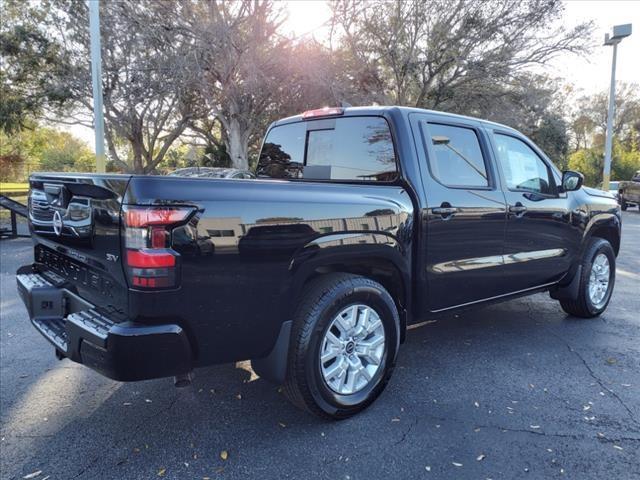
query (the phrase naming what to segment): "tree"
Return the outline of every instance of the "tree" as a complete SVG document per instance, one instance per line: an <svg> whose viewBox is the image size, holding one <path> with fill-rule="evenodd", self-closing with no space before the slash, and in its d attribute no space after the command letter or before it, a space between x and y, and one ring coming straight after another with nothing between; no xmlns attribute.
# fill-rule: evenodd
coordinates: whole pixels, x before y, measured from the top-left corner
<svg viewBox="0 0 640 480"><path fill-rule="evenodd" d="M582 149L572 153L569 157L568 164L569 169L576 170L582 173L585 177L585 184L592 186L596 186L600 184L602 180L604 157L602 147L591 147L593 148ZM635 172L640 170L640 151L636 148L629 149L621 142L615 140L612 151L611 176L611 180L627 180L631 179Z"/></svg>
<svg viewBox="0 0 640 480"><path fill-rule="evenodd" d="M190 81L191 48L190 39L168 21L174 11L182 8L179 2L139 1L101 2L101 22L105 134L111 162L121 170L139 173L149 173L155 170L174 141L183 133L192 117L194 97ZM37 35L46 43L56 41L57 48L52 57L52 63L63 62L64 68L56 68L26 80L32 91L42 94L37 85L40 79L50 76L54 85L64 85L63 105L70 109L62 112L49 102L47 106L48 119L62 123L78 123L92 127L92 98L89 53L88 10L84 0L44 0L38 4L32 4L32 13L12 20L14 30L19 30L27 25L37 29ZM126 141L129 149L122 149L121 139ZM38 19L35 25L28 24L33 17Z"/></svg>
<svg viewBox="0 0 640 480"><path fill-rule="evenodd" d="M53 171L95 171L95 159L93 154L86 144L69 133L47 127L42 127L32 123L27 123L23 129L10 135L0 131L0 166L3 181L22 181L26 180L30 172L38 170Z"/></svg>
<svg viewBox="0 0 640 480"><path fill-rule="evenodd" d="M68 172L78 171L79 172L88 172L95 171L95 157L92 152L85 143L75 138L69 132L61 132L50 129L46 129L48 132L48 140L46 145L42 152L42 156L40 162L40 168L45 171Z"/></svg>
<svg viewBox="0 0 640 480"><path fill-rule="evenodd" d="M485 100L502 100L504 87L510 85L514 78L522 78L527 68L542 64L560 52L583 52L591 26L587 23L568 30L558 23L564 8L560 0L535 0L528 2L517 0L496 0L489 2L471 2L464 0L434 0L386 1L342 0L332 4L334 32L340 42L350 53L357 68L353 69L355 75L362 78L356 84L370 91L373 99L384 99L385 103L468 112L468 99Z"/></svg>
<svg viewBox="0 0 640 480"><path fill-rule="evenodd" d="M608 93L604 91L593 95L583 96L578 99L569 123L571 136L575 146L575 151L569 157L569 168L581 171L585 176L586 184L597 185L601 181L604 155L604 149L608 104ZM630 179L634 172L640 169L640 154L638 150L640 125L640 97L638 93L638 85L621 83L617 88L613 129L612 169L611 178L617 180Z"/></svg>
<svg viewBox="0 0 640 480"><path fill-rule="evenodd" d="M209 143L219 149L223 143L233 165L238 168L248 168L248 148L254 136L260 134L275 105L282 105L288 93L288 58L291 46L288 40L276 33L283 19L281 8L277 8L272 1L245 1L236 2L198 1L185 3L175 22L190 33L193 43L194 77L198 79L197 88L201 104L200 121L193 122L192 129L205 137ZM215 123L220 123L222 134L219 142L211 133Z"/></svg>
<svg viewBox="0 0 640 480"><path fill-rule="evenodd" d="M58 79L59 73L66 68L66 59L61 53L61 46L57 40L48 36L37 25L43 13L34 5L12 0L5 0L2 5L2 14L3 20L0 24L0 105L0 129L7 133L14 133L28 126L35 119L41 116L44 110L50 106L60 107L69 98L69 92Z"/></svg>
<svg viewBox="0 0 640 480"><path fill-rule="evenodd" d="M571 132L577 148L585 148L604 143L604 136L606 131L609 95L608 91L603 91L596 94L578 98L571 120ZM616 90L615 109L615 114L613 126L613 134L626 144L629 149L634 135L637 137L640 126L640 85L636 84L619 83Z"/></svg>

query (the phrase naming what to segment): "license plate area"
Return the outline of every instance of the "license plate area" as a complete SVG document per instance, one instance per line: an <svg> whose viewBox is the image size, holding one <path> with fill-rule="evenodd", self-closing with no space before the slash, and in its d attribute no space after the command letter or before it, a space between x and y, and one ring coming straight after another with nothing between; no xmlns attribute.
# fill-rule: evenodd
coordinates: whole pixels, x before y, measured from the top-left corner
<svg viewBox="0 0 640 480"><path fill-rule="evenodd" d="M67 312L65 312L66 302L63 290L52 286L46 287L39 287L32 290L31 292L32 314L34 319L43 318L50 318L52 317L61 318L65 316Z"/></svg>

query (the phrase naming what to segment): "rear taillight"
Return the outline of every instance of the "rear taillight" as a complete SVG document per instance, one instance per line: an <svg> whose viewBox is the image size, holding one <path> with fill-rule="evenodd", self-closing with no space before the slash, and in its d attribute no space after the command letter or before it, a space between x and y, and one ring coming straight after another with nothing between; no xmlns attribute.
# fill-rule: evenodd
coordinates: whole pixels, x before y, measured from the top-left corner
<svg viewBox="0 0 640 480"><path fill-rule="evenodd" d="M127 274L131 286L146 289L175 287L178 283L179 254L171 248L171 233L172 229L187 222L194 211L193 207L151 207L123 206L124 242Z"/></svg>

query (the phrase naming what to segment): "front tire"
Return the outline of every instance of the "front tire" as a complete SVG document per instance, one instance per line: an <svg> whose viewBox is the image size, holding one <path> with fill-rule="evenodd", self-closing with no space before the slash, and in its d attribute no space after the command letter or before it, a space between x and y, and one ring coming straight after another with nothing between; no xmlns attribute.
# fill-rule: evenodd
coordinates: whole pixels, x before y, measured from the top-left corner
<svg viewBox="0 0 640 480"><path fill-rule="evenodd" d="M607 240L600 238L591 238L583 256L578 298L574 300L560 300L562 310L571 315L583 318L591 318L599 315L607 308L613 291L615 280L615 254L611 245Z"/></svg>
<svg viewBox="0 0 640 480"><path fill-rule="evenodd" d="M331 419L345 419L365 409L380 395L391 377L399 345L400 332L398 311L392 298L383 286L371 279L351 274L334 273L324 275L311 281L294 314L284 393L293 404L320 417Z"/></svg>

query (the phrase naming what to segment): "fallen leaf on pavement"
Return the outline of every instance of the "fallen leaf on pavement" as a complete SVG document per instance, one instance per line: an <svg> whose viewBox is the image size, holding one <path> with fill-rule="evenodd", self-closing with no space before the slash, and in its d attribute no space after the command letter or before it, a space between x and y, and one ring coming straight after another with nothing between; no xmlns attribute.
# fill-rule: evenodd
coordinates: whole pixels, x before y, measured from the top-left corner
<svg viewBox="0 0 640 480"><path fill-rule="evenodd" d="M26 480L35 478L41 474L43 472L40 470L33 472L24 476L24 477L22 478Z"/></svg>
<svg viewBox="0 0 640 480"><path fill-rule="evenodd" d="M431 467L429 466L425 466L425 470L428 472L432 471L431 470Z"/></svg>
<svg viewBox="0 0 640 480"><path fill-rule="evenodd" d="M162 468L158 471L157 476L163 477L161 476L164 476L166 472L166 468Z"/></svg>
<svg viewBox="0 0 640 480"><path fill-rule="evenodd" d="M482 454L480 455L475 459L478 461L482 461L485 457L486 459L486 455Z"/></svg>
<svg viewBox="0 0 640 480"><path fill-rule="evenodd" d="M228 452L226 450L222 450L224 451L221 451L220 456L221 459L226 461L228 458Z"/></svg>

